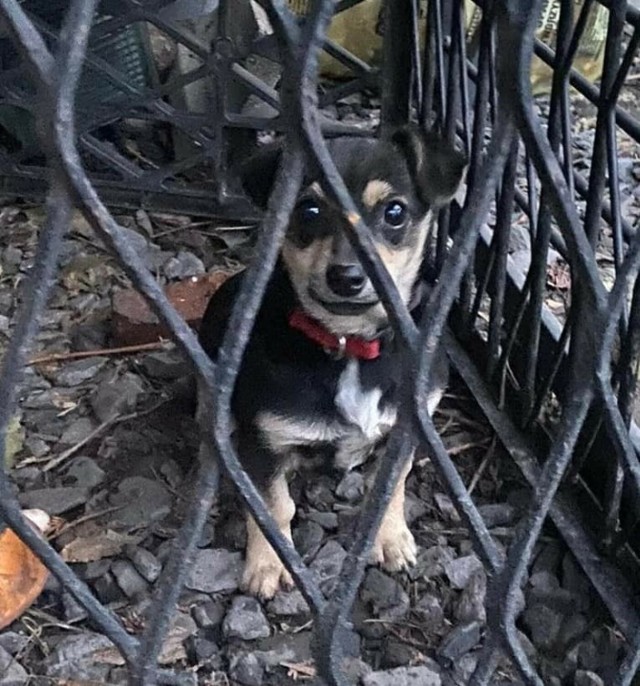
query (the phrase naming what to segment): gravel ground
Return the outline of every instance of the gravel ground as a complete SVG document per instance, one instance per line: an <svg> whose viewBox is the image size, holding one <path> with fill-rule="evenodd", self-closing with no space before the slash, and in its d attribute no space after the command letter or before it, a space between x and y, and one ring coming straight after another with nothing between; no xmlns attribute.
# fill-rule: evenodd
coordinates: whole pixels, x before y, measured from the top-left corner
<svg viewBox="0 0 640 686"><path fill-rule="evenodd" d="M111 607L134 634L145 625L145 613L177 527L197 449L190 370L171 347L119 356L99 353L111 343L111 297L128 284L113 260L78 216L65 246L60 274L32 358L86 350L98 351L87 359L37 362L28 367L12 437L17 450L12 459L12 477L23 506L42 508L56 518L52 541L101 601ZM420 548L419 563L410 574L389 575L370 567L354 608L353 679L369 686L391 684L465 684L475 664L484 633L486 576L459 517L427 456L420 456L408 482L407 514ZM312 678L310 615L299 591L281 593L264 605L238 591L244 534L232 488L224 483L220 504L211 514L162 653L162 663L194 672L201 684L286 684ZM524 599L527 606L521 617L522 639L550 684L606 684L607 672L616 661L622 644L569 552L550 529L540 543ZM108 640L96 633L74 600L51 578L36 605L0 635L0 669L6 669L1 683L125 683L125 670ZM500 546L508 544L527 497L526 490L464 387L455 378L436 416L446 444ZM363 489L363 476L358 470L341 479L327 474L295 479L292 490L299 505L293 534L297 547L322 580L323 591L330 592L340 568ZM162 283L222 267L235 268L250 252L247 231L226 233L207 224L139 212L134 216L121 216ZM1 243L0 337L6 343L15 319L17 287L31 264L42 208L7 205L0 211ZM499 669L493 684L519 683L507 663Z"/></svg>

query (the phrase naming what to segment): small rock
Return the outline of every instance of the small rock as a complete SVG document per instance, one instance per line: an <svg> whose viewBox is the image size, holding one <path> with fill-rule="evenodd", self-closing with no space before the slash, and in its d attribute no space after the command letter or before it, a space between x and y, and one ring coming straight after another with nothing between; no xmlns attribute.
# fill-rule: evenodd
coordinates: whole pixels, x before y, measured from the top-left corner
<svg viewBox="0 0 640 686"><path fill-rule="evenodd" d="M93 489L104 481L105 477L105 473L92 458L85 456L78 456L69 463L65 476L74 480L77 486L89 489Z"/></svg>
<svg viewBox="0 0 640 686"><path fill-rule="evenodd" d="M542 571L549 572L556 577L559 570L564 552L563 548L559 543L554 541L545 544L537 555L531 568L531 577Z"/></svg>
<svg viewBox="0 0 640 686"><path fill-rule="evenodd" d="M96 322L83 323L73 327L71 334L71 347L73 351L87 351L94 350L106 347L108 329L106 321L94 321Z"/></svg>
<svg viewBox="0 0 640 686"><path fill-rule="evenodd" d="M59 515L82 505L86 502L89 492L87 488L69 487L61 487L57 488L52 488L38 489L25 492L19 495L19 502L23 507L28 508L42 509L50 515Z"/></svg>
<svg viewBox="0 0 640 686"><path fill-rule="evenodd" d="M361 499L365 491L365 481L363 475L357 471L347 472L336 488L336 496L339 498L348 502L356 502Z"/></svg>
<svg viewBox="0 0 640 686"><path fill-rule="evenodd" d="M126 551L130 561L132 562L137 572L147 581L151 583L155 582L158 578L162 570L162 565L158 559L149 551L139 547L130 547Z"/></svg>
<svg viewBox="0 0 640 686"><path fill-rule="evenodd" d="M0 332L7 337L11 336L10 335L10 321L8 317L4 315L0 314Z"/></svg>
<svg viewBox="0 0 640 686"><path fill-rule="evenodd" d="M195 255L187 251L180 251L176 256L171 258L165 262L163 269L166 277L171 280L178 279L183 279L204 274L205 272L205 267L202 261Z"/></svg>
<svg viewBox="0 0 640 686"><path fill-rule="evenodd" d="M481 636L481 626L479 622L471 622L471 623L455 627L446 637L438 649L438 654L444 658L453 662L457 660L474 648L479 643Z"/></svg>
<svg viewBox="0 0 640 686"><path fill-rule="evenodd" d="M277 633L258 641L254 653L263 665L269 670L280 667L283 662L300 663L311 661L311 633L307 631L294 634Z"/></svg>
<svg viewBox="0 0 640 686"><path fill-rule="evenodd" d="M467 623L477 621L483 624L486 622L486 617L485 602L487 586L486 574L483 569L478 569L473 573L469 582L464 588L456 605L455 612L455 616L460 622Z"/></svg>
<svg viewBox="0 0 640 686"><path fill-rule="evenodd" d="M446 575L450 582L452 587L458 589L464 589L469 583L473 574L477 571L483 569L481 561L474 554L446 561L444 565L444 570Z"/></svg>
<svg viewBox="0 0 640 686"><path fill-rule="evenodd" d="M363 677L362 682L363 686L441 686L442 683L438 666L422 665L411 667L401 667L386 671L377 671L373 672Z"/></svg>
<svg viewBox="0 0 640 686"><path fill-rule="evenodd" d="M30 681L26 671L14 658L9 652L0 646L0 682L5 686L22 686Z"/></svg>
<svg viewBox="0 0 640 686"><path fill-rule="evenodd" d="M568 647L572 645L584 635L588 628L589 624L584 614L579 613L575 613L564 620L562 627L558 636L559 645Z"/></svg>
<svg viewBox="0 0 640 686"><path fill-rule="evenodd" d="M427 507L425 503L411 492L407 491L405 495L404 509L405 519L408 525L410 526L421 517L425 515L427 511Z"/></svg>
<svg viewBox="0 0 640 686"><path fill-rule="evenodd" d="M148 376L157 379L169 381L186 377L190 372L190 367L186 360L176 351L160 351L145 355L142 361L142 367Z"/></svg>
<svg viewBox="0 0 640 686"><path fill-rule="evenodd" d="M288 591L281 591L277 592L273 599L268 605L268 611L274 615L283 616L293 616L303 614L307 614L310 610L308 605L302 594L298 589Z"/></svg>
<svg viewBox="0 0 640 686"><path fill-rule="evenodd" d="M584 610L588 608L592 588L588 579L580 567L571 553L566 553L562 562L562 587L577 597L581 598Z"/></svg>
<svg viewBox="0 0 640 686"><path fill-rule="evenodd" d="M88 417L80 417L67 426L60 438L60 444L67 446L73 446L87 439L95 429L95 426L92 420Z"/></svg>
<svg viewBox="0 0 640 686"><path fill-rule="evenodd" d="M82 571L81 576L86 581L91 581L100 578L108 572L111 564L111 560L107 558L97 560L87 563L82 566Z"/></svg>
<svg viewBox="0 0 640 686"><path fill-rule="evenodd" d="M196 660L199 663L209 663L215 660L219 657L220 650L218 645L215 642L204 636L195 635L191 643Z"/></svg>
<svg viewBox="0 0 640 686"><path fill-rule="evenodd" d="M144 390L143 385L138 376L129 371L121 376L113 375L102 381L91 396L90 400L92 408L98 420L102 423L114 418L123 413L128 413L135 409L139 396Z"/></svg>
<svg viewBox="0 0 640 686"><path fill-rule="evenodd" d="M178 489L183 483L185 478L183 472L175 460L167 459L161 465L158 472L163 476L169 486L174 489ZM203 548L207 546L199 546Z"/></svg>
<svg viewBox="0 0 640 686"><path fill-rule="evenodd" d="M156 261L155 256L160 252L160 248L154 244L150 243L146 238L135 230L120 226L120 231L137 254L139 258L145 265L148 269L152 270L155 266Z"/></svg>
<svg viewBox="0 0 640 686"><path fill-rule="evenodd" d="M27 436L25 440L25 448L30 455L37 458L43 457L50 453L50 448L47 442L36 436Z"/></svg>
<svg viewBox="0 0 640 686"><path fill-rule="evenodd" d="M197 605L193 609L193 617L199 627L208 629L220 625L223 619L225 613L225 609L223 603L217 600L210 600Z"/></svg>
<svg viewBox="0 0 640 686"><path fill-rule="evenodd" d="M337 585L343 562L346 556L346 552L342 546L336 541L328 541L321 549L318 553L310 566L321 589L326 595L330 595Z"/></svg>
<svg viewBox="0 0 640 686"><path fill-rule="evenodd" d="M144 578L140 575L129 561L125 560L115 560L111 566L111 571L115 578L118 585L128 598L134 598L139 597L143 594L148 592L148 587Z"/></svg>
<svg viewBox="0 0 640 686"><path fill-rule="evenodd" d="M367 571L360 593L362 600L371 604L377 616L387 619L404 617L407 613L410 605L409 598L400 583L377 568L372 568Z"/></svg>
<svg viewBox="0 0 640 686"><path fill-rule="evenodd" d="M531 575L529 579L529 585L533 588L545 593L550 593L556 591L560 586L559 581L556 575L546 570L541 570Z"/></svg>
<svg viewBox="0 0 640 686"><path fill-rule="evenodd" d="M237 596L233 600L230 608L226 615L222 626L224 635L228 638L239 638L243 640L253 640L270 636L270 626L260 604L255 597L243 596Z"/></svg>
<svg viewBox="0 0 640 686"><path fill-rule="evenodd" d="M333 482L329 477L322 476L306 483L304 492L307 500L311 506L317 510L322 511L330 510L334 501L333 490Z"/></svg>
<svg viewBox="0 0 640 686"><path fill-rule="evenodd" d="M362 683L362 680L373 671L369 665L360 658L344 657L341 663L341 671L346 684L358 684Z"/></svg>
<svg viewBox="0 0 640 686"><path fill-rule="evenodd" d="M301 556L304 562L308 562L318 551L322 543L324 536L324 531L320 525L310 520L305 520L293 530L292 538L296 549Z"/></svg>
<svg viewBox="0 0 640 686"><path fill-rule="evenodd" d="M87 613L83 606L68 592L64 592L62 595L62 603L64 611L64 617L67 622L79 621L87 617Z"/></svg>
<svg viewBox="0 0 640 686"><path fill-rule="evenodd" d="M547 650L553 647L560 631L564 618L562 614L543 604L535 604L525 610L522 616L523 622L528 629L531 640L536 647L543 650Z"/></svg>
<svg viewBox="0 0 640 686"><path fill-rule="evenodd" d="M264 681L265 666L258 660L255 654L243 652L233 655L230 660L229 667L230 675L234 681L245 686L261 686Z"/></svg>
<svg viewBox="0 0 640 686"><path fill-rule="evenodd" d="M383 642L381 667L388 668L402 667L408 665L414 661L416 657L416 650L403 641L393 636L386 636Z"/></svg>
<svg viewBox="0 0 640 686"><path fill-rule="evenodd" d="M442 607L440 599L436 596L431 594L425 594L414 607L413 611L420 619L420 620L432 630L436 630L444 623L444 611Z"/></svg>
<svg viewBox="0 0 640 686"><path fill-rule="evenodd" d="M75 681L96 681L105 683L111 666L107 661L97 661L94 654L114 651L114 655L119 655L110 640L102 635L86 632L68 635L59 641L50 654L45 657L43 661L46 676L50 678Z"/></svg>
<svg viewBox="0 0 640 686"><path fill-rule="evenodd" d="M147 525L160 519L169 513L172 502L171 494L167 490L159 481L149 479L139 476L124 478L120 483L117 492L110 497L110 503L115 506L123 505L123 508L114 513L114 519L126 526L138 526L143 524Z"/></svg>
<svg viewBox="0 0 640 686"><path fill-rule="evenodd" d="M202 549L197 551L192 567L191 574L185 585L190 589L207 593L230 592L237 590L242 572L242 554L224 549Z"/></svg>
<svg viewBox="0 0 640 686"><path fill-rule="evenodd" d="M591 671L577 670L575 674L574 686L605 686L605 683L601 677L597 674Z"/></svg>
<svg viewBox="0 0 640 686"><path fill-rule="evenodd" d="M439 509L445 520L454 523L460 523L461 519L451 499L446 494L440 493L435 493L434 498Z"/></svg>
<svg viewBox="0 0 640 686"><path fill-rule="evenodd" d="M518 513L517 509L509 503L497 503L478 506L478 510L484 520L486 527L491 528L501 526L508 526L514 523L517 517Z"/></svg>
<svg viewBox="0 0 640 686"><path fill-rule="evenodd" d="M426 549L419 550L416 565L409 570L409 575L411 579L416 579L420 578L426 580L444 574L445 565L449 562L454 559L455 554L453 549L448 546L437 545Z"/></svg>
<svg viewBox="0 0 640 686"><path fill-rule="evenodd" d="M103 604L108 604L123 599L123 594L113 575L109 572L94 581L93 586L97 596Z"/></svg>
<svg viewBox="0 0 640 686"><path fill-rule="evenodd" d="M61 386L73 387L93 378L107 362L107 358L98 356L74 361L66 364L56 375L56 383Z"/></svg>
<svg viewBox="0 0 640 686"><path fill-rule="evenodd" d="M455 683L460 686L466 686L470 681L472 675L477 667L478 661L477 655L473 653L468 653L457 660L455 662L452 667L455 675ZM494 680L491 681L491 686L496 686Z"/></svg>
<svg viewBox="0 0 640 686"><path fill-rule="evenodd" d="M11 655L16 655L22 652L28 645L30 641L29 637L23 634L13 631L3 630L5 631L0 632L0 647Z"/></svg>
<svg viewBox="0 0 640 686"><path fill-rule="evenodd" d="M307 519L320 525L324 530L332 531L338 528L338 515L334 512L329 512L311 511L306 514Z"/></svg>
<svg viewBox="0 0 640 686"><path fill-rule="evenodd" d="M42 470L36 466L28 467L14 468L12 471L12 481L18 486L20 491L33 490L43 485L44 482Z"/></svg>

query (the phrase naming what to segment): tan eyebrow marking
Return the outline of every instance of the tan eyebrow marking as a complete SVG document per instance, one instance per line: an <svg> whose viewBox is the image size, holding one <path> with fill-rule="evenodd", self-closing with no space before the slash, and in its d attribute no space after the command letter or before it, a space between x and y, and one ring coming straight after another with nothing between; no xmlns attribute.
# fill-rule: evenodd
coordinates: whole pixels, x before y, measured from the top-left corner
<svg viewBox="0 0 640 686"><path fill-rule="evenodd" d="M308 190L312 192L316 195L321 198L325 198L325 194L320 185L317 181L315 181L309 186Z"/></svg>
<svg viewBox="0 0 640 686"><path fill-rule="evenodd" d="M362 194L362 199L363 203L368 209L372 209L375 205L388 196L393 193L393 187L387 182L379 179L375 179L368 182Z"/></svg>

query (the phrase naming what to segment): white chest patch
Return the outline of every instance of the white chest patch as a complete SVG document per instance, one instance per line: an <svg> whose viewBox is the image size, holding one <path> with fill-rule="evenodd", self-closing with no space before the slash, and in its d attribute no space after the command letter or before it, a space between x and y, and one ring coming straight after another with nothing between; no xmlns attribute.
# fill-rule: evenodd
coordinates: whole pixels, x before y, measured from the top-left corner
<svg viewBox="0 0 640 686"><path fill-rule="evenodd" d="M339 378L337 391L335 399L335 406L346 421L359 428L366 438L370 440L375 440L383 436L393 424L396 418L396 412L394 408L381 411L379 406L382 395L381 389L377 388L365 391L360 382L360 370L358 360L350 360Z"/></svg>

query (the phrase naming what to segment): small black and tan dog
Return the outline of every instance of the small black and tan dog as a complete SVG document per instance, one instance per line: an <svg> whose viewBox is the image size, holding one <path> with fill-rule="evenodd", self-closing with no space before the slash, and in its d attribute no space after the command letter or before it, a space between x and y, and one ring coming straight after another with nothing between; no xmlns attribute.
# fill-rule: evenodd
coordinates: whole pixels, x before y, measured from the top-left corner
<svg viewBox="0 0 640 686"><path fill-rule="evenodd" d="M384 440L396 420L396 385L399 375L399 353L379 298L347 239L349 222L312 175L304 180L278 264L270 282L244 358L233 399L237 451L244 466L262 493L282 533L290 539L295 506L288 489L287 476L294 470L324 462L346 471L364 462ZM439 138L410 126L399 129L388 139L339 138L329 142L331 154L374 237L375 245L404 302L415 312L423 300L420 272L436 209L449 201L458 189L465 167L464 157ZM400 570L415 562L416 545L404 518L404 484L410 465L402 476L385 515L373 548L374 560L389 570ZM281 586L289 586L292 579L252 518L248 515L246 560L243 581L244 589L267 599ZM215 361L242 274L229 279L211 300L201 325L200 340L206 351ZM245 187L256 203L264 205L273 184L279 153L274 149L258 155L244 176ZM446 358L441 354L427 402L432 413L444 392L448 376Z"/></svg>

